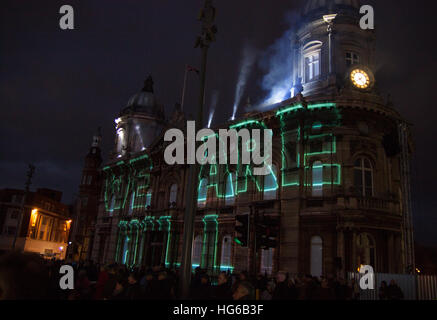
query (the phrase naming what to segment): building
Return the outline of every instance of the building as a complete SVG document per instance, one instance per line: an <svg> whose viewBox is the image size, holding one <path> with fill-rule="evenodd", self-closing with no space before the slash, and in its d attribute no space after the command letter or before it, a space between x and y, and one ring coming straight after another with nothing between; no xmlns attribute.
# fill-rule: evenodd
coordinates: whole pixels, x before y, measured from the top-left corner
<svg viewBox="0 0 437 320"><path fill-rule="evenodd" d="M69 207L61 202L62 192L48 189L39 189L35 192L28 192L23 207L24 190L4 189L0 191L0 249L2 252L11 250L18 226L18 231L15 248L22 251L39 253L46 258L64 259L68 245L69 232L72 221L69 216Z"/></svg>
<svg viewBox="0 0 437 320"><path fill-rule="evenodd" d="M283 269L293 274L309 273L315 276L334 274L344 275L368 264L381 273L405 273L414 271L414 258L409 179L409 161L413 148L409 125L400 115L389 100L383 98L377 88L375 76L375 32L359 28L359 2L354 0L310 0L303 11L301 26L292 41L294 66L290 98L260 112L251 112L234 121L223 124L220 128L273 129L273 164L267 176L252 176L250 167L242 165L202 165L198 183L198 206L192 252L193 267L199 266L212 272L231 269L267 273ZM167 121L153 93L153 82L149 77L142 91L132 97L116 121L116 141L114 151L103 169L103 183L92 256L94 261L150 266L161 265L176 267L180 265L188 165L166 165L163 154L166 144L162 138L166 129L184 126L184 117L178 106ZM236 234L236 230L244 230L247 225L247 235ZM267 229L271 238L262 237ZM257 246L261 240L266 246ZM246 220L242 227L239 222Z"/></svg>
<svg viewBox="0 0 437 320"><path fill-rule="evenodd" d="M102 185L101 180L101 167L102 161L100 145L101 141L100 127L97 132L93 137L93 141L90 149L85 158L81 181L79 188L79 194L74 207L74 223L72 227L71 244L68 256L75 261L89 260L92 249L95 221L96 221L99 202L99 198Z"/></svg>

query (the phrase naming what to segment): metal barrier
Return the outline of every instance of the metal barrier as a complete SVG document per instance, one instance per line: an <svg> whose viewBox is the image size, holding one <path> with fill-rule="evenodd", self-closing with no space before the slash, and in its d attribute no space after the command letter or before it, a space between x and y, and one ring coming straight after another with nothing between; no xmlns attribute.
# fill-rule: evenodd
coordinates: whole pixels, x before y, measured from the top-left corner
<svg viewBox="0 0 437 320"><path fill-rule="evenodd" d="M392 279L401 289L404 296L404 300L437 300L437 276L413 275L391 274L375 274L375 290L364 290L360 289L360 300L379 300L379 288L384 280L389 286ZM348 280L356 279L355 280L359 288L359 284L360 280L363 275L359 273L348 273Z"/></svg>

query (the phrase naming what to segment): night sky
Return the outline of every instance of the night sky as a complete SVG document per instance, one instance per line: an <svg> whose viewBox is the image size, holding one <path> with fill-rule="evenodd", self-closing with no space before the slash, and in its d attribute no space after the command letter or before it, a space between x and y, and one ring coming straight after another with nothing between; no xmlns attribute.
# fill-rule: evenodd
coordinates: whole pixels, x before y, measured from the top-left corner
<svg viewBox="0 0 437 320"><path fill-rule="evenodd" d="M167 117L181 96L185 63L198 67L200 57L194 43L200 27L197 17L202 0L142 0L22 1L2 0L0 4L0 108L1 112L0 141L0 188L23 188L28 163L35 163L36 169L32 188L47 187L64 191L63 202L71 203L78 189L84 157L88 151L96 128L101 125L103 136L102 147L105 159L114 142L114 120L129 98L142 88L144 80L150 73L154 78L156 98L166 106ZM434 163L437 129L435 123L437 114L434 103L437 99L436 81L435 36L433 1L366 0L362 3L373 5L375 10L378 54L377 83L384 95L391 94L396 108L414 125L415 155L413 166L413 200L416 241L426 244L437 244L437 215L435 211L437 199L434 183L437 179L437 167ZM231 117L243 49L248 48L257 55L242 98L244 103L249 95L253 103L262 100L268 93L263 90L262 81L267 61L275 52L275 43L296 24L297 11L307 1L279 0L216 0L218 33L209 55L206 102L208 106L215 91L218 95L219 111L214 119L216 123ZM75 30L64 31L59 28L59 8L64 4L72 5L75 10ZM186 107L188 114L197 100L196 76L192 73L188 80Z"/></svg>

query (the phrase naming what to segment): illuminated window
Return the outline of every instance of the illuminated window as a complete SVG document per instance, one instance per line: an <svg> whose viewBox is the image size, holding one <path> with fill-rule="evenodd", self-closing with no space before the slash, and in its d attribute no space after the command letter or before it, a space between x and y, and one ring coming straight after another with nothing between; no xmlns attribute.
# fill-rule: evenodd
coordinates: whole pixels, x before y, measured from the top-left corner
<svg viewBox="0 0 437 320"><path fill-rule="evenodd" d="M206 178L202 178L199 184L198 195L198 205L199 207L203 207L206 205L207 195L208 179Z"/></svg>
<svg viewBox="0 0 437 320"><path fill-rule="evenodd" d="M307 82L312 81L316 79L320 76L320 51L319 51L311 53L305 56L305 81Z"/></svg>
<svg viewBox="0 0 437 320"><path fill-rule="evenodd" d="M221 266L224 267L229 266L231 265L231 261L232 241L232 237L228 235L224 237L222 242L221 259Z"/></svg>
<svg viewBox="0 0 437 320"><path fill-rule="evenodd" d="M270 248L266 250L263 249L261 252L261 273L264 274L270 275L272 274L274 250L274 248Z"/></svg>
<svg viewBox="0 0 437 320"><path fill-rule="evenodd" d="M272 200L277 198L277 191L278 187L277 178L277 170L275 165L272 165L271 168L270 172L264 177L264 200Z"/></svg>
<svg viewBox="0 0 437 320"><path fill-rule="evenodd" d="M146 194L146 201L145 206L146 208L150 206L151 206L152 194L152 190L149 189Z"/></svg>
<svg viewBox="0 0 437 320"><path fill-rule="evenodd" d="M109 212L109 216L112 217L114 209L115 209L115 203L116 201L115 196L114 194L111 198L110 203Z"/></svg>
<svg viewBox="0 0 437 320"><path fill-rule="evenodd" d="M356 189L361 196L366 197L371 197L374 195L373 186L373 170L372 165L369 159L365 158L360 158L356 160L354 167L354 181Z"/></svg>
<svg viewBox="0 0 437 320"><path fill-rule="evenodd" d="M322 197L323 195L323 166L322 162L318 161L314 162L312 170L312 196L315 197Z"/></svg>
<svg viewBox="0 0 437 320"><path fill-rule="evenodd" d="M135 192L132 192L130 196L130 198L128 212L129 215L132 215L134 207L135 201Z"/></svg>
<svg viewBox="0 0 437 320"><path fill-rule="evenodd" d="M126 264L128 262L129 256L129 242L130 240L128 236L126 236L124 243L122 254L122 264Z"/></svg>
<svg viewBox="0 0 437 320"><path fill-rule="evenodd" d="M192 254L192 263L193 267L201 266L200 265L201 260L202 244L202 237L203 236L200 235L196 236L193 243Z"/></svg>
<svg viewBox="0 0 437 320"><path fill-rule="evenodd" d="M233 205L235 202L235 198L236 178L236 174L234 173L229 173L226 177L226 186L225 201L226 205Z"/></svg>
<svg viewBox="0 0 437 320"><path fill-rule="evenodd" d="M315 236L311 238L311 275L317 277L318 277L322 276L323 268L323 241L321 237L319 236Z"/></svg>
<svg viewBox="0 0 437 320"><path fill-rule="evenodd" d="M178 187L177 184L173 184L170 189L170 197L169 201L170 203L170 207L174 207L176 206L177 198Z"/></svg>
<svg viewBox="0 0 437 320"><path fill-rule="evenodd" d="M346 55L346 63L347 67L349 67L355 64L358 64L360 61L358 54L351 52L347 52Z"/></svg>

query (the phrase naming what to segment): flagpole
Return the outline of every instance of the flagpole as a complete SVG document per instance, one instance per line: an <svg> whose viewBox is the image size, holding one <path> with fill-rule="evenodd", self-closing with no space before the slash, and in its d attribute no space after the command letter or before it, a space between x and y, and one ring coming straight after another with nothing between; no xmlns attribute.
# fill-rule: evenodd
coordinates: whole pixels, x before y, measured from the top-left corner
<svg viewBox="0 0 437 320"><path fill-rule="evenodd" d="M181 110L183 110L184 106L185 96L186 87L187 79L187 71L188 67L189 66L185 65L185 71L183 87L182 96L181 106Z"/></svg>

